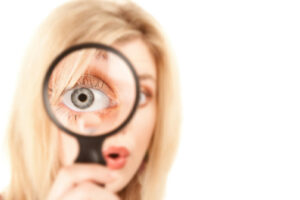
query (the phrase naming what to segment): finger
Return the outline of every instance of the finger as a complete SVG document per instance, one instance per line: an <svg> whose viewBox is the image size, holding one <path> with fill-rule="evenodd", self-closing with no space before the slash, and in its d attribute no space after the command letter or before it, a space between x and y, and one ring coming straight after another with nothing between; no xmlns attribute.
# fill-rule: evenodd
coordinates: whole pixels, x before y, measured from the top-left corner
<svg viewBox="0 0 300 200"><path fill-rule="evenodd" d="M98 164L73 164L75 165L68 166L61 169L58 174L51 190L53 192L52 196L50 193L50 199L56 199L60 197L67 191L81 182L88 181L93 181L99 184L105 184L110 182L114 180L115 179L115 175L110 172L107 168Z"/></svg>
<svg viewBox="0 0 300 200"><path fill-rule="evenodd" d="M95 184L91 182L85 182L81 183L72 189L64 195L61 199L62 200L80 200L84 199L95 200L101 200L99 199L108 200L120 200L120 198L116 195L106 190L102 187L98 186Z"/></svg>

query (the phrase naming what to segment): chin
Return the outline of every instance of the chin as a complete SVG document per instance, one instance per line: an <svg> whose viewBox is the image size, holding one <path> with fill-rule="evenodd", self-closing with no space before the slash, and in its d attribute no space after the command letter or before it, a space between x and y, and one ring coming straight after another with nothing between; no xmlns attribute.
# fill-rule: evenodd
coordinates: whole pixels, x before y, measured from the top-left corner
<svg viewBox="0 0 300 200"><path fill-rule="evenodd" d="M111 182L106 184L105 187L105 188L114 193L117 193L123 190L129 183L135 175L137 171L129 170L127 169L126 171L125 169L123 170L118 172L116 171L118 175L116 179L115 180Z"/></svg>
<svg viewBox="0 0 300 200"><path fill-rule="evenodd" d="M124 183L124 179L123 181L122 178L120 178L112 182L105 185L105 188L110 191L114 193L118 193L119 192L126 187L127 183Z"/></svg>

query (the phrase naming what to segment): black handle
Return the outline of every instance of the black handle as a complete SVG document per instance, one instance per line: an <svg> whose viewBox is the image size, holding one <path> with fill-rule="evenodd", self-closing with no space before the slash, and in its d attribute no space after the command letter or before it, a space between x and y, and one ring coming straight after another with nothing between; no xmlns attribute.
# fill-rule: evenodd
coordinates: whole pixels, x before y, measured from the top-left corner
<svg viewBox="0 0 300 200"><path fill-rule="evenodd" d="M100 137L96 138L92 137L91 138L87 137L76 137L79 143L79 154L75 162L76 163L96 163L101 164L106 166L106 163L101 151L102 151L102 147L105 137Z"/></svg>

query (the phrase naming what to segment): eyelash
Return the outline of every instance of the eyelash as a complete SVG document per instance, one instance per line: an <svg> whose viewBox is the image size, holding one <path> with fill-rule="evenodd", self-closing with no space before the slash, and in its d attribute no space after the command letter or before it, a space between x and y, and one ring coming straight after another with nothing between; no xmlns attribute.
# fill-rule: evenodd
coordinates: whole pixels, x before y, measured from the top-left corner
<svg viewBox="0 0 300 200"><path fill-rule="evenodd" d="M101 79L91 75L85 75L81 77L77 82L73 88L82 86L86 86L90 88L98 89L102 89L104 84L109 87L106 83L105 81L101 80ZM101 87L100 85L101 83Z"/></svg>

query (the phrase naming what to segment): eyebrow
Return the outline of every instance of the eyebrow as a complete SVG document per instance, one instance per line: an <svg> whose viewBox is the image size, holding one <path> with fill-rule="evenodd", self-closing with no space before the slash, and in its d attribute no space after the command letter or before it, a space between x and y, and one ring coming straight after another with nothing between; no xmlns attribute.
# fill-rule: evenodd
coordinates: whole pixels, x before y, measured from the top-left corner
<svg viewBox="0 0 300 200"><path fill-rule="evenodd" d="M148 74L141 74L143 75L139 75L139 80L147 80L148 79L153 81L156 82L156 80L152 75Z"/></svg>

